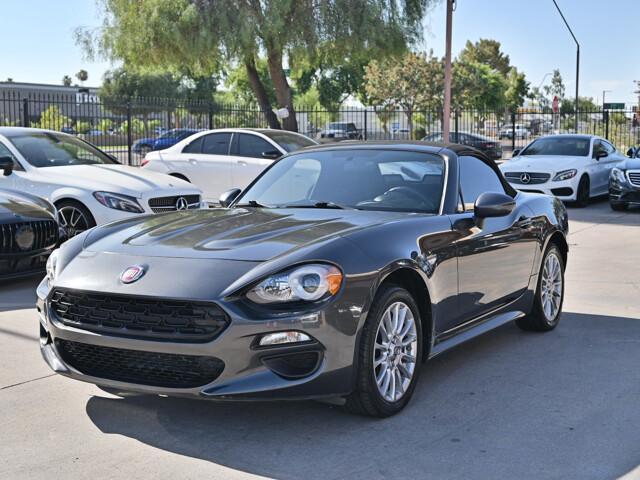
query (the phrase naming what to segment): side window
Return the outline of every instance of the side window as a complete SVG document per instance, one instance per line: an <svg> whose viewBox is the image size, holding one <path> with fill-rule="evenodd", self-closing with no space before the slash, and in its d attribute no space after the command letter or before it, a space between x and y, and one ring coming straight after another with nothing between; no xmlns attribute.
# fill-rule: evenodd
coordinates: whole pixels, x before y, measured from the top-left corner
<svg viewBox="0 0 640 480"><path fill-rule="evenodd" d="M596 158L596 154L603 151L606 151L603 145L603 144L604 143L599 140L595 140L593 146L593 158Z"/></svg>
<svg viewBox="0 0 640 480"><path fill-rule="evenodd" d="M213 133L215 134L210 134L203 137L202 142L201 153L213 155L229 155L229 146L231 138L231 133Z"/></svg>
<svg viewBox="0 0 640 480"><path fill-rule="evenodd" d="M482 193L489 192L493 192L506 193L497 173L490 167L480 159L469 156L461 156L459 159L460 181L461 191L464 203L465 211L472 211L476 200Z"/></svg>
<svg viewBox="0 0 640 480"><path fill-rule="evenodd" d="M0 156L2 157L7 156L12 158L13 160L14 166L14 170L18 171L22 171L23 169L22 167L10 150L2 143L0 141Z"/></svg>
<svg viewBox="0 0 640 480"><path fill-rule="evenodd" d="M606 141L602 141L603 148L606 150L609 155L613 154L615 151L615 147L613 147L613 145Z"/></svg>
<svg viewBox="0 0 640 480"><path fill-rule="evenodd" d="M239 134L239 137L237 145L237 155L240 156L258 158L262 158L262 153L276 150L276 148L264 139L255 135L247 134Z"/></svg>
<svg viewBox="0 0 640 480"><path fill-rule="evenodd" d="M202 146L203 140L204 137L200 137L188 144L183 148L182 153L195 153L193 154L201 153Z"/></svg>

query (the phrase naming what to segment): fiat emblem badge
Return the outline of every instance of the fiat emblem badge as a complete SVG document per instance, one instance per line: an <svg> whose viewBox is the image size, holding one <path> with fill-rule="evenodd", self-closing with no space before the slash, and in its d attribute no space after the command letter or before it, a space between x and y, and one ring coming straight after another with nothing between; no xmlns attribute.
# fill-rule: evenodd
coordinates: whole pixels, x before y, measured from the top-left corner
<svg viewBox="0 0 640 480"><path fill-rule="evenodd" d="M140 265L131 266L124 270L120 276L120 281L125 284L133 283L140 279L145 273L145 267Z"/></svg>

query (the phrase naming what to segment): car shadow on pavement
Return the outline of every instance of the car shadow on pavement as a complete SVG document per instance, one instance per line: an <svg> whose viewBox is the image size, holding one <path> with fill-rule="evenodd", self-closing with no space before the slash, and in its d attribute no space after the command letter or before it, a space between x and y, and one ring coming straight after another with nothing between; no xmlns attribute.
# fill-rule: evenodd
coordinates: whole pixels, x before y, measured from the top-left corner
<svg viewBox="0 0 640 480"><path fill-rule="evenodd" d="M183 399L140 396L119 398L100 393L90 398L85 408L90 419L103 433L121 435L163 450L211 462L248 473L286 479L371 478L611 478L625 473L640 463L637 447L640 442L640 409L636 408L640 397L640 319L566 313L558 330L544 334L522 332L514 325L507 325L426 363L412 402L401 414L382 421L348 414L336 406L313 402L251 403L218 403Z"/></svg>
<svg viewBox="0 0 640 480"><path fill-rule="evenodd" d="M19 280L4 282L0 282L0 312L5 311L31 308L35 308L36 302L36 289L41 280L41 277L33 277Z"/></svg>

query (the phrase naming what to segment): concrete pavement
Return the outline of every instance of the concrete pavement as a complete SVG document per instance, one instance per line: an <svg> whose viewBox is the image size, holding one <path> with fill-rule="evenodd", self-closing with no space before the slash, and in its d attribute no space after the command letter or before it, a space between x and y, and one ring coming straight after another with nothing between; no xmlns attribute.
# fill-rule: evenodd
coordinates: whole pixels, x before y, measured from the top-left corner
<svg viewBox="0 0 640 480"><path fill-rule="evenodd" d="M570 208L571 228L565 311L559 328L547 334L524 333L510 324L445 354L426 365L410 406L400 415L383 421L353 416L334 406L315 402L248 404L223 404L155 397L116 398L88 384L52 375L38 352L36 313L32 308L34 281L0 288L0 478L211 478L247 478L257 476L305 480L352 478L596 479L615 478L630 472L640 464L640 253L640 211L615 213L603 201L584 210Z"/></svg>

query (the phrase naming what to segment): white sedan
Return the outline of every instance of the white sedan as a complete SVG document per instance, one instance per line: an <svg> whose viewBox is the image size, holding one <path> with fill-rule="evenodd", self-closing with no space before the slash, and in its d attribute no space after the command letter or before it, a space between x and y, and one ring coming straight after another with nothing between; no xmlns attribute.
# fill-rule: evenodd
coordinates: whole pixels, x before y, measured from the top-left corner
<svg viewBox="0 0 640 480"><path fill-rule="evenodd" d="M222 129L200 132L191 136L164 150L154 151L147 154L142 164L144 170L152 170L174 176L190 182L203 190L205 201L212 204L217 203L221 194L234 187L243 189L257 177L271 163L285 154L318 143L303 135L287 131L266 129L241 129Z"/></svg>
<svg viewBox="0 0 640 480"><path fill-rule="evenodd" d="M59 212L61 224L65 227L70 237L96 225L147 213L160 213L165 211L202 208L202 191L194 186L180 179L119 164L116 160L88 143L71 135L47 130L12 127L2 127L0 131L0 157L5 165L4 174L0 174L0 187L26 192L46 199L55 205Z"/></svg>
<svg viewBox="0 0 640 480"><path fill-rule="evenodd" d="M587 205L591 197L607 194L610 170L626 159L610 142L602 138L590 135L568 134L564 135L551 135L537 138L521 151L516 148L512 159L499 166L507 181L515 188L522 191L543 193L556 196L565 201L573 201L582 206Z"/></svg>

